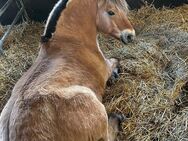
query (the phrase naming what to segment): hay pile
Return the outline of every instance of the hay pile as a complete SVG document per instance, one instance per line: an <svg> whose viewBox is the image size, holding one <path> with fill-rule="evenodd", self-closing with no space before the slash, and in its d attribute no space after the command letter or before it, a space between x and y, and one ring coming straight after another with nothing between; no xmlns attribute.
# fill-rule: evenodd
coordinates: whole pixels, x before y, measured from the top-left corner
<svg viewBox="0 0 188 141"><path fill-rule="evenodd" d="M42 25L37 23L28 25L28 24L24 23L24 24L16 26L6 41L4 45L5 51L5 55L4 56L0 56L0 112L8 99L12 90L13 87L17 81L21 76L31 65L35 59L38 51L38 47L40 36L42 29ZM0 30L0 35L5 31L6 31L7 27L1 27Z"/></svg>
<svg viewBox="0 0 188 141"><path fill-rule="evenodd" d="M123 113L127 116L127 120L123 124L123 131L119 140L124 141L126 140L131 141L183 141L188 140L188 83L186 84L188 76L188 6L178 8L157 10L151 7L146 7L136 12L130 12L130 18L137 32L137 38L135 42L131 44L125 45L111 38L107 38L102 35L99 36L100 45L107 56L112 57L120 58L121 70L120 78L114 85L106 88L106 97L103 99L108 112L114 112ZM29 25L23 24L15 28L5 45L6 49L5 52L6 56L0 57L0 100L1 98L0 108L2 108L10 94L12 88L15 83L27 68L31 65L37 54L39 37L42 32L43 24L34 23ZM5 29L2 26L0 33Z"/></svg>

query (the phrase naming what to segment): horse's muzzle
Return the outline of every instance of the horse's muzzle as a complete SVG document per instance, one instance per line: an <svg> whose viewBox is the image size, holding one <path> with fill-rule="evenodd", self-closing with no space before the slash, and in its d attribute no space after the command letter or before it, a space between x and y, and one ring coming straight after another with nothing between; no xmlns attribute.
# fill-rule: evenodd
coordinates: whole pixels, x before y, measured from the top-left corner
<svg viewBox="0 0 188 141"><path fill-rule="evenodd" d="M133 42L135 38L135 30L131 30L125 29L127 30L123 30L120 37L121 41L125 44L130 43L128 42Z"/></svg>

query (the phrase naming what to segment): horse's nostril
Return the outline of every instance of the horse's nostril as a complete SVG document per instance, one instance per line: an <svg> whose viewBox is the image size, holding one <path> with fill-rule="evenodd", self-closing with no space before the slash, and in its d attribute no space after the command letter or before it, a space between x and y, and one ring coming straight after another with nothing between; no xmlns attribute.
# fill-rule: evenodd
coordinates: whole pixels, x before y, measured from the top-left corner
<svg viewBox="0 0 188 141"><path fill-rule="evenodd" d="M126 44L130 42L133 42L135 38L135 31L134 30L132 31L128 31L130 30L126 31L128 30L124 30L121 34L120 38L122 42Z"/></svg>
<svg viewBox="0 0 188 141"><path fill-rule="evenodd" d="M130 33L127 37L128 42L132 42L133 40L133 35L131 34Z"/></svg>

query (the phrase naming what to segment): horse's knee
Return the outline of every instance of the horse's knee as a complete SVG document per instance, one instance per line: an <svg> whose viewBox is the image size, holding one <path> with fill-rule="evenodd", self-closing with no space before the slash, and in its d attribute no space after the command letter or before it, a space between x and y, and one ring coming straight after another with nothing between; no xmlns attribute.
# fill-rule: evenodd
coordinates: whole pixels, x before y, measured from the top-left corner
<svg viewBox="0 0 188 141"><path fill-rule="evenodd" d="M108 59L108 60L111 66L111 70L112 69L116 68L119 64L119 60L115 58L112 58Z"/></svg>
<svg viewBox="0 0 188 141"><path fill-rule="evenodd" d="M118 71L117 71L119 67L119 60L115 58L111 58L107 60L107 62L109 69L110 73L109 71L110 76L114 74L112 73L118 73Z"/></svg>
<svg viewBox="0 0 188 141"><path fill-rule="evenodd" d="M110 66L110 70L109 75L110 73L107 83L108 87L109 86L113 84L114 84L115 81L119 78L119 74L120 70L119 63L118 59L112 58L108 60L108 61L110 65L108 66Z"/></svg>

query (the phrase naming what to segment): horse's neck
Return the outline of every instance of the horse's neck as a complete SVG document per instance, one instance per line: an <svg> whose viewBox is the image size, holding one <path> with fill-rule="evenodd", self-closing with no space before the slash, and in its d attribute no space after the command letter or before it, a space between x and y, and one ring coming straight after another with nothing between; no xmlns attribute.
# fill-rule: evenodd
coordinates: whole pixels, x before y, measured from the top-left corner
<svg viewBox="0 0 188 141"><path fill-rule="evenodd" d="M97 6L96 1L98 0L69 0L70 2L68 3L66 8L62 13L57 23L56 30L54 37L57 36L61 36L61 35L65 37L66 36L76 38L86 42L95 42L96 40L96 33L97 35L96 26L96 14Z"/></svg>

